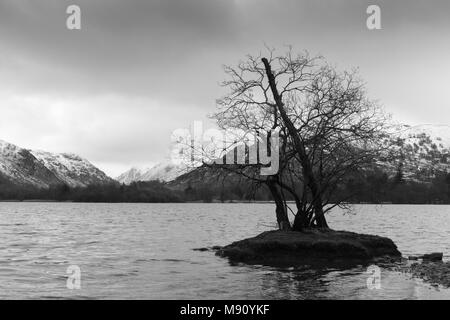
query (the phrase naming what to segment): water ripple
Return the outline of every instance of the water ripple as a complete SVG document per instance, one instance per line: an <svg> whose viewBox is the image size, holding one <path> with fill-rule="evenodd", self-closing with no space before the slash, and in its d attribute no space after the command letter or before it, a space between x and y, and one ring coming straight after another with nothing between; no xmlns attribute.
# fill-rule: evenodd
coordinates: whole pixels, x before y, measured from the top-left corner
<svg viewBox="0 0 450 320"><path fill-rule="evenodd" d="M274 226L274 210L272 204L86 204L64 203L0 203L0 298L57 299L310 299L415 299L450 298L449 289L434 288L405 274L381 268L381 289L368 290L366 268L361 266L349 270L331 269L314 270L307 266L292 268L274 268L233 264L214 255L213 251L196 251L191 249L226 245L234 241L257 234ZM344 215L337 209L327 218L334 229L376 234L392 238L405 256L441 251L446 259L450 259L450 206L377 206L355 206L356 215ZM78 266L81 271L81 290L67 289L68 266Z"/></svg>

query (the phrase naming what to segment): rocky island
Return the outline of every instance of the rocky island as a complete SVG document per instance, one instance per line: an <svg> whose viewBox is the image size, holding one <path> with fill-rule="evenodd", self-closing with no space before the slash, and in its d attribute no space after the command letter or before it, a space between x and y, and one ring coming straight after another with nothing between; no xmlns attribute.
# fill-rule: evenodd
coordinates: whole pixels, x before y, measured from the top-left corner
<svg viewBox="0 0 450 320"><path fill-rule="evenodd" d="M329 265L367 262L379 259L401 259L401 254L391 239L379 236L362 234L344 231L336 231L328 229L309 229L301 232L293 231L270 231L264 232L254 237L235 242L219 249L216 254L223 257L227 257L231 262L239 262L277 266L293 266L311 264Z"/></svg>

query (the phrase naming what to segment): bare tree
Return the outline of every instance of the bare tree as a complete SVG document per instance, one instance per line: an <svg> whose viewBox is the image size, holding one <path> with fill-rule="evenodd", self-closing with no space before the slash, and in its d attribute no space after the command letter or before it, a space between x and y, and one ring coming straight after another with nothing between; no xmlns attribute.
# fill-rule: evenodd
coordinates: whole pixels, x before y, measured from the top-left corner
<svg viewBox="0 0 450 320"><path fill-rule="evenodd" d="M259 185L266 185L271 193L276 204L277 219L280 229L329 228L324 214L336 206L345 206L345 202L350 195L337 195L338 188L347 177L357 174L373 164L386 147L380 143L385 136L385 125L387 119L377 104L367 99L363 84L358 78L356 72L339 72L331 66L321 57L310 57L307 52L296 55L290 47L286 54L276 56L274 50L268 49L268 56L249 56L235 67L226 66L225 71L229 78L222 85L229 89L229 93L218 101L218 110L213 116L222 129L239 129L245 132L267 132L275 129L279 131L280 147L280 164L278 173L271 176L261 176L255 168L246 164L221 166L221 170L230 171L246 177ZM289 210L295 215L294 224L290 225L288 217ZM296 213L289 208L288 199L294 200Z"/></svg>

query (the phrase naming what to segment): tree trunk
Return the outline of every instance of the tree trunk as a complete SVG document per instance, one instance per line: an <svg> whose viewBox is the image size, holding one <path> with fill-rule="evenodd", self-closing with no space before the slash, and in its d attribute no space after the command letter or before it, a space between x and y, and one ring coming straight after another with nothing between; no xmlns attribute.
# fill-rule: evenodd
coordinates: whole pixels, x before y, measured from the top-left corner
<svg viewBox="0 0 450 320"><path fill-rule="evenodd" d="M275 102L277 108L283 121L287 128L294 143L295 149L300 159L306 183L310 189L312 194L315 217L318 227L323 228L328 228L323 212L322 198L313 173L313 169L307 155L305 148L298 135L295 127L284 109L284 104L276 86L275 77L272 72L270 64L266 58L262 58L262 61L265 67L266 73Z"/></svg>
<svg viewBox="0 0 450 320"><path fill-rule="evenodd" d="M304 229L309 227L309 223L305 212L300 208L299 207L292 227L293 232L294 231L303 231Z"/></svg>
<svg viewBox="0 0 450 320"><path fill-rule="evenodd" d="M322 197L316 183L315 184L315 180L313 180L309 185L313 199L314 214L315 216L316 226L319 228L329 229L323 210Z"/></svg>
<svg viewBox="0 0 450 320"><path fill-rule="evenodd" d="M320 206L315 206L315 215L316 225L318 228L327 229L329 228L324 214L323 211L322 203L320 203Z"/></svg>
<svg viewBox="0 0 450 320"><path fill-rule="evenodd" d="M291 230L291 227L286 209L285 204L279 191L275 181L268 180L267 184L269 189L274 199L276 206L276 216L278 224L280 230Z"/></svg>

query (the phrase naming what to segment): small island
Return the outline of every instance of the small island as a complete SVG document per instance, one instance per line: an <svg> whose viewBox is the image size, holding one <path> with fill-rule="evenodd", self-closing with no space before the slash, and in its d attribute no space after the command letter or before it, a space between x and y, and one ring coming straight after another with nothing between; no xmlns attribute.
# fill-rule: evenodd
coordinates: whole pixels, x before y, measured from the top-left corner
<svg viewBox="0 0 450 320"><path fill-rule="evenodd" d="M380 259L391 261L400 259L401 255L393 241L384 237L341 231L311 229L302 232L288 231L266 231L255 237L235 242L219 249L217 255L228 258L233 262L242 262L252 264L279 266L320 265L350 265L354 263L364 263Z"/></svg>

